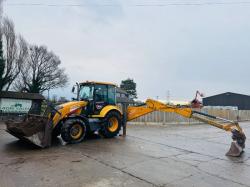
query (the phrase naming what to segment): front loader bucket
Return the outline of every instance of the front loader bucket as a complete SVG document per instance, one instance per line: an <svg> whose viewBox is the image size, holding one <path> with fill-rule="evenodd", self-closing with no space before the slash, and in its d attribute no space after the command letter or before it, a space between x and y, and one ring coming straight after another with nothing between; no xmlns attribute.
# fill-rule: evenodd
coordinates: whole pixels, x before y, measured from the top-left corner
<svg viewBox="0 0 250 187"><path fill-rule="evenodd" d="M27 141L35 145L43 148L48 147L51 145L52 122L47 117L36 115L28 115L24 120L20 122L8 121L6 122L7 132L21 140Z"/></svg>
<svg viewBox="0 0 250 187"><path fill-rule="evenodd" d="M239 130L233 129L232 132L232 136L233 142L232 142L229 150L226 154L226 156L239 157L243 152L244 147L245 149L245 143L246 137L244 133L242 132L237 131Z"/></svg>

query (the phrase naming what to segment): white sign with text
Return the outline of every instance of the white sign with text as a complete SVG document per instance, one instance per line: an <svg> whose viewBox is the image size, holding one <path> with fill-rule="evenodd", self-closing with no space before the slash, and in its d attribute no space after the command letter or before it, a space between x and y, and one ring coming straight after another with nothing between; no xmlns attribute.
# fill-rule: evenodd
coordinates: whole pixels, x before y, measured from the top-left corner
<svg viewBox="0 0 250 187"><path fill-rule="evenodd" d="M1 98L0 101L0 108L1 112L6 113L28 113L32 105L32 101L31 100L15 99Z"/></svg>

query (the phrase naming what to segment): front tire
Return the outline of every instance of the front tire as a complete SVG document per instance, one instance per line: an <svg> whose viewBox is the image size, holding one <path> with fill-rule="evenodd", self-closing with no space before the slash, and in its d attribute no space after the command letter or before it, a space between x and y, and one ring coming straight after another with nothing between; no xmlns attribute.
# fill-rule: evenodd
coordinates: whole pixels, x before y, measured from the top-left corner
<svg viewBox="0 0 250 187"><path fill-rule="evenodd" d="M108 113L104 121L104 123L103 127L100 132L100 134L107 138L112 138L116 136L117 136L121 128L122 124L122 120L121 116L118 112L114 111L112 111Z"/></svg>
<svg viewBox="0 0 250 187"><path fill-rule="evenodd" d="M61 131L61 136L64 141L71 144L75 144L83 141L85 137L87 128L86 127L86 123L82 120L77 118L74 118L66 120L62 126Z"/></svg>

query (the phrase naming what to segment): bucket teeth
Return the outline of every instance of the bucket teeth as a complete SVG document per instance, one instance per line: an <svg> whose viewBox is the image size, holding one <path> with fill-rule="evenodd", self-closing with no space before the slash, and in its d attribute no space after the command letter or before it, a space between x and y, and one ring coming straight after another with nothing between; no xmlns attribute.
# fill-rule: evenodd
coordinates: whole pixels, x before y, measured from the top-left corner
<svg viewBox="0 0 250 187"><path fill-rule="evenodd" d="M231 144L229 151L226 153L226 156L238 157L241 156L242 152L243 152L243 148L239 145L238 144L237 142L233 141Z"/></svg>

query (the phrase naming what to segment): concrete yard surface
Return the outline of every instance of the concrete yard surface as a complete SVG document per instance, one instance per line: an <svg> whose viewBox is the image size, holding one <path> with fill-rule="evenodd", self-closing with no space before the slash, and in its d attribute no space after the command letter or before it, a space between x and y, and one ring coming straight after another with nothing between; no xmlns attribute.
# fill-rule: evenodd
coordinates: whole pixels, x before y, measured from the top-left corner
<svg viewBox="0 0 250 187"><path fill-rule="evenodd" d="M0 126L0 187L66 186L79 187L103 187L114 186L135 187L160 186L179 187L186 186L209 187L220 186L231 187L250 186L250 142L247 138L245 151L241 158L234 158L226 157L225 154L230 147L231 139L231 134L207 125L199 124L200 125L138 126L132 125L128 127L126 137L121 136L111 139L103 139L98 136L75 145L61 145L59 140L55 141L52 147L47 149L40 149L36 147L18 140L6 132L2 123ZM241 124L245 132L247 137L250 137L250 123L245 122Z"/></svg>

